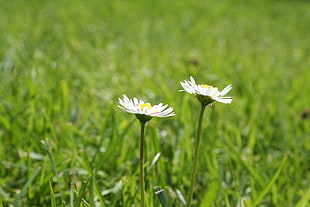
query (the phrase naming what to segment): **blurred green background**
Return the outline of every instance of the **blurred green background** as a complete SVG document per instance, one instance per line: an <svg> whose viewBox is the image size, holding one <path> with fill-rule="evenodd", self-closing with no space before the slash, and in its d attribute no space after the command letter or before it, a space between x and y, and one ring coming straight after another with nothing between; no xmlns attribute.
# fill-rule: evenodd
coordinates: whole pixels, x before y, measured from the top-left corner
<svg viewBox="0 0 310 207"><path fill-rule="evenodd" d="M211 1L159 0L155 1L139 0L115 0L67 1L23 0L8 1L0 0L0 205L7 206L139 206L138 175L139 126L135 117L116 108L118 98L125 94L156 104L162 102L174 107L177 117L154 120L147 124L146 140L147 206L159 206L153 191L153 186L161 186L167 193L175 206L183 206L182 194L186 197L192 163L193 139L195 133L200 103L190 95L180 91L180 81L187 80L191 74L199 83L214 85L222 89L230 83L234 89L228 94L234 98L231 105L216 103L206 110L193 206L308 206L310 197L310 95L310 2L299 0L221 0Z"/></svg>

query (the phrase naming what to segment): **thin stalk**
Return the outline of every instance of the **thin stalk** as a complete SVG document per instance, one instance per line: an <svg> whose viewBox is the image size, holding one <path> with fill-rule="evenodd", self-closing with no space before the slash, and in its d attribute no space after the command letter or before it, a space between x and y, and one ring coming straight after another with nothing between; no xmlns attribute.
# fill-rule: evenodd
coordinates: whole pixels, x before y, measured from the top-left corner
<svg viewBox="0 0 310 207"><path fill-rule="evenodd" d="M145 201L144 196L145 192L144 181L144 133L145 123L147 122L140 121L141 125L141 130L140 147L140 184L141 198L141 202L140 206L143 207L145 206Z"/></svg>
<svg viewBox="0 0 310 207"><path fill-rule="evenodd" d="M195 142L194 160L191 176L191 180L188 197L187 203L187 207L191 207L192 199L193 195L193 191L195 183L197 170L198 160L199 151L201 132L201 128L202 124L203 116L205 109L206 105L202 104L201 105L201 106L199 118L198 123L197 134Z"/></svg>

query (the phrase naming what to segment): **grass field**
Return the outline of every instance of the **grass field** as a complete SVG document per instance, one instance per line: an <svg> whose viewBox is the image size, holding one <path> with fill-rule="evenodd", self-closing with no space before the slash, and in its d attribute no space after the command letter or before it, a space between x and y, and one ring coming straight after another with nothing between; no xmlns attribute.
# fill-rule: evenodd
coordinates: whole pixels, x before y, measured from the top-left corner
<svg viewBox="0 0 310 207"><path fill-rule="evenodd" d="M146 206L160 206L152 188L159 185L168 194L174 206L184 206L183 199L187 195L192 164L193 146L200 104L193 96L180 91L180 82L192 76L199 82L214 85L222 89L230 83L234 89L228 94L234 98L231 105L216 103L205 112L193 206L235 206L306 207L310 205L310 2L299 0L225 0L207 1L165 0L149 1L145 0L37 1L10 1L0 0L0 206L105 206L126 207L139 206L139 123L134 116L117 108L118 98L124 94L154 103L167 103L175 109L176 116L169 118L155 118L146 125Z"/></svg>

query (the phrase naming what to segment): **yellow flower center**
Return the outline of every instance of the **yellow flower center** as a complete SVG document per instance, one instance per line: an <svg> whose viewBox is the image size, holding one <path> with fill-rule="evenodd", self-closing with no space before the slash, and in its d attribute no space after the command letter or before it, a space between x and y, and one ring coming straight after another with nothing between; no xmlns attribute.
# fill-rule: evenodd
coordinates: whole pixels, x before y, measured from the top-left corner
<svg viewBox="0 0 310 207"><path fill-rule="evenodd" d="M142 112L146 106L149 110L150 109L153 107L149 104L147 103L143 104L140 104L140 108Z"/></svg>
<svg viewBox="0 0 310 207"><path fill-rule="evenodd" d="M213 89L215 87L205 84L201 84L201 86L206 88L211 87Z"/></svg>

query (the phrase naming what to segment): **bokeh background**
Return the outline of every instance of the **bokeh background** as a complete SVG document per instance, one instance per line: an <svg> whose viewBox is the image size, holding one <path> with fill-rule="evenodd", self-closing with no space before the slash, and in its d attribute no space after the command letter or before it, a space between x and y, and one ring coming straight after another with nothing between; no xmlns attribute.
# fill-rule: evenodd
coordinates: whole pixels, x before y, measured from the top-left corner
<svg viewBox="0 0 310 207"><path fill-rule="evenodd" d="M124 112L117 108L118 98L125 94L153 103L167 103L175 109L176 116L172 118L154 119L147 125L146 140L147 206L159 206L158 201L153 192L153 186L161 186L169 196L174 206L183 206L189 184L193 145L200 103L192 96L178 91L182 88L179 82L194 76L197 82L216 86L220 89L231 83L233 88L229 95L233 97L233 103L229 105L215 103L213 107L207 109L204 120L197 181L193 206L308 206L310 197L310 95L310 2L299 0L218 0L214 1L136 0L47 1L43 0L22 0L8 1L0 0L0 205L7 206L139 206L138 178L139 123L133 115Z"/></svg>

